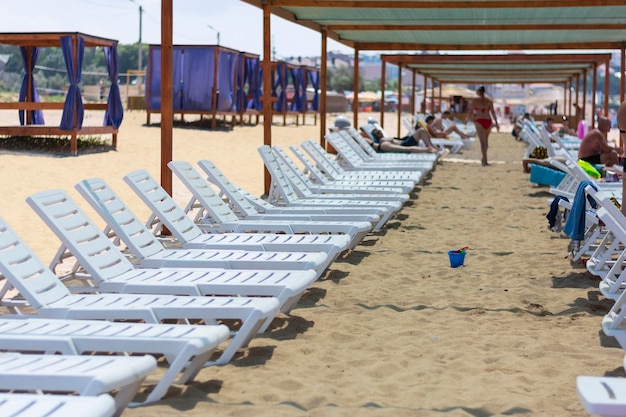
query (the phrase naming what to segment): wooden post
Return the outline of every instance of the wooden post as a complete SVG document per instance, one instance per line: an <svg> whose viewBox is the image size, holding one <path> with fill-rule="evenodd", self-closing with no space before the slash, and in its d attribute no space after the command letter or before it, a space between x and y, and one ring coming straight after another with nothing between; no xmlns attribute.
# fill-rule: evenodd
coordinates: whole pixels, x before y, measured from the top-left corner
<svg viewBox="0 0 626 417"><path fill-rule="evenodd" d="M608 117L609 111L609 107L610 85L610 60L606 58L605 63L605 78L604 93L605 91L604 98L604 117Z"/></svg>
<svg viewBox="0 0 626 417"><path fill-rule="evenodd" d="M358 78L359 74L358 66L359 68L359 50L355 48L354 55L353 82L353 126L358 127L358 102L359 80Z"/></svg>
<svg viewBox="0 0 626 417"><path fill-rule="evenodd" d="M597 83L597 65L595 62L593 65L592 93L592 103L591 105L592 109L592 113L591 128L595 128L596 103Z"/></svg>
<svg viewBox="0 0 626 417"><path fill-rule="evenodd" d="M173 43L172 39L173 25L173 9L172 4L173 0L161 0L161 9L161 184L168 194L172 195L172 174L167 165L172 159L173 110L173 61Z"/></svg>
<svg viewBox="0 0 626 417"><path fill-rule="evenodd" d="M402 73L403 67L401 62L398 66L398 96L397 119L397 137L401 137L400 133L401 125L401 121L402 99ZM384 98L385 90L382 90L382 104L384 108L384 102L385 102Z"/></svg>
<svg viewBox="0 0 626 417"><path fill-rule="evenodd" d="M386 61L384 58L381 64L381 90L382 98L379 108L380 106L380 126L384 128L384 115L385 111L384 106L384 92L386 88Z"/></svg>
<svg viewBox="0 0 626 417"><path fill-rule="evenodd" d="M272 116L271 99L271 47L270 43L271 35L271 27L270 23L271 19L271 0L263 0L263 56L263 107L264 129L264 145L271 146L272 142L271 137ZM264 191L267 196L269 194L271 183L271 176L268 170L264 166Z"/></svg>
<svg viewBox="0 0 626 417"><path fill-rule="evenodd" d="M326 146L325 136L326 132L327 90L327 84L326 80L327 76L327 30L323 28L322 32L321 59L320 74L320 78L319 82L321 87L319 106L320 118L320 144L324 150Z"/></svg>

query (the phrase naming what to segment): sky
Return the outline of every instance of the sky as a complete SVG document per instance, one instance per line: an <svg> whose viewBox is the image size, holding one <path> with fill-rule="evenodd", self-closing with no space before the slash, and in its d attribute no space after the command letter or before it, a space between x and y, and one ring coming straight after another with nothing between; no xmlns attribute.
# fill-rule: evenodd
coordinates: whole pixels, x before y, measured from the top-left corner
<svg viewBox="0 0 626 417"><path fill-rule="evenodd" d="M160 30L161 1L155 0L0 0L0 32L82 32L86 34L117 40L122 44L136 43L139 39L139 5L142 9L142 44L160 44ZM220 36L220 45L240 51L263 55L262 10L238 0L173 0L173 43L178 44L216 44L218 31ZM272 43L277 59L301 56L319 56L321 52L321 37L319 33L272 15L271 25ZM329 51L353 54L352 48L329 39L327 47Z"/></svg>

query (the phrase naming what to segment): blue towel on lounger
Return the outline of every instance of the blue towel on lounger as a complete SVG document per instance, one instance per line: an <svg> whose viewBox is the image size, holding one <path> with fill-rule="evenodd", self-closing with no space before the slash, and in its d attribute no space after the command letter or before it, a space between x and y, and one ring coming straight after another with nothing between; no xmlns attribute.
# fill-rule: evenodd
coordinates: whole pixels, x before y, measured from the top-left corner
<svg viewBox="0 0 626 417"><path fill-rule="evenodd" d="M573 240L577 240L581 241L584 239L585 227L585 218L587 197L583 189L588 185L590 185L596 190L598 189L591 181L582 181L579 185L576 192L570 213L563 229L563 232L569 236ZM590 204L594 207L597 207L596 201L589 197Z"/></svg>
<svg viewBox="0 0 626 417"><path fill-rule="evenodd" d="M559 201L563 200L569 202L569 198L562 196L556 196L552 202L551 201L550 209L546 217L549 223L549 229L555 231L554 229L557 223L559 211ZM560 230L560 225L559 228Z"/></svg>

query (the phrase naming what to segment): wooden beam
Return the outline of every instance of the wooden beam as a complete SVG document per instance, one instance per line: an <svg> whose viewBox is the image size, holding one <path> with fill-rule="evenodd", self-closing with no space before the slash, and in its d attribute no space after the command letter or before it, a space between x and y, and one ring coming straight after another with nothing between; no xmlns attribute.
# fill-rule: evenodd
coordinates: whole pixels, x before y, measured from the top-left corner
<svg viewBox="0 0 626 417"><path fill-rule="evenodd" d="M544 24L445 24L379 24L364 23L360 24L344 24L328 25L326 29L334 31L387 31L391 30L396 31L478 31L520 31L524 30L531 31L547 31L570 30L586 31L591 30L624 30L624 24L612 24L598 23L586 24L582 23L562 24L556 24L552 23Z"/></svg>
<svg viewBox="0 0 626 417"><path fill-rule="evenodd" d="M539 43L500 43L478 44L456 44L434 43L404 42L355 42L355 46L362 50L374 51L385 50L422 50L426 51L443 50L453 51L476 50L482 51L487 50L550 50L571 49L576 50L619 49L623 40L615 41L566 42L560 43L551 42Z"/></svg>
<svg viewBox="0 0 626 417"><path fill-rule="evenodd" d="M486 9L509 8L555 8L580 7L607 6L624 6L623 1L617 0L588 0L584 2L573 0L529 0L522 2L516 2L503 0L485 1L446 1L442 2L420 1L387 1L381 0L377 1L361 0L346 1L324 0L272 0L273 7L299 7L322 8L360 8L373 9L377 8L386 9L429 9L436 8L441 9L445 8L458 9L478 9L482 10ZM246 2L254 5L258 5L258 1L243 0Z"/></svg>
<svg viewBox="0 0 626 417"><path fill-rule="evenodd" d="M353 80L353 125L354 127L358 126L358 103L359 81L358 77L359 75L359 50L355 48L354 53L354 57Z"/></svg>

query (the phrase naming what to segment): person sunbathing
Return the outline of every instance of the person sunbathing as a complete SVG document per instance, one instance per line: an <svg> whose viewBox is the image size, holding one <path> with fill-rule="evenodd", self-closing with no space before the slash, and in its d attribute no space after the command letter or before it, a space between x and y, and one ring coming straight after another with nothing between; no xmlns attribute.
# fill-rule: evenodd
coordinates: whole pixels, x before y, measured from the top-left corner
<svg viewBox="0 0 626 417"><path fill-rule="evenodd" d="M376 152L383 153L387 152L406 153L437 153L438 149L433 146L429 147L425 147L414 144L409 144L411 138L415 142L413 135L404 139L385 137L379 129L375 129L371 132L378 141L374 141L368 136L362 135L365 139Z"/></svg>
<svg viewBox="0 0 626 417"><path fill-rule="evenodd" d="M431 143L430 137L425 129L420 128L411 135L409 135L403 138L398 138L386 137L380 129L374 129L372 132L374 139L373 143L380 144L385 143L384 149L379 150L374 148L377 152L409 152L405 150L383 150L392 148L386 145L394 145L403 148L413 147L421 150L413 150L410 152L431 153L436 153L440 150ZM423 141L426 146L424 147L419 144L420 140ZM370 138L366 137L366 139L372 140Z"/></svg>
<svg viewBox="0 0 626 417"><path fill-rule="evenodd" d="M608 144L607 139L607 134L611 128L611 121L605 117L599 117L597 128L593 129L587 133L581 141L578 153L578 159L584 160L592 164L599 164L610 166L620 163L619 154L623 154L623 149L620 147L613 147Z"/></svg>
<svg viewBox="0 0 626 417"><path fill-rule="evenodd" d="M446 113L450 115L449 111L442 114L442 118L436 119L431 115L427 116L425 120L426 124L426 129L430 137L437 138L447 138L451 133L455 133L459 135L462 139L469 139L473 136L467 134L463 132L453 123L448 127L444 129L443 122L443 118Z"/></svg>

